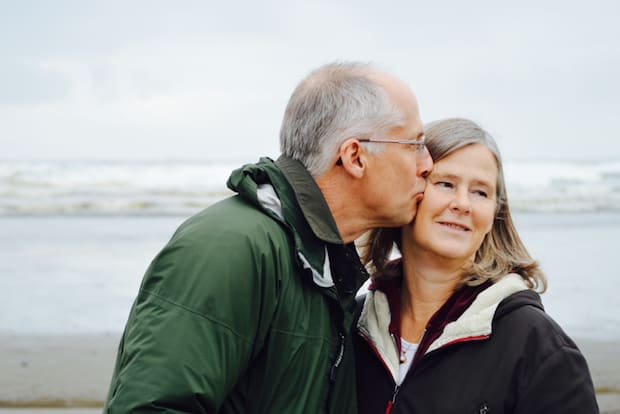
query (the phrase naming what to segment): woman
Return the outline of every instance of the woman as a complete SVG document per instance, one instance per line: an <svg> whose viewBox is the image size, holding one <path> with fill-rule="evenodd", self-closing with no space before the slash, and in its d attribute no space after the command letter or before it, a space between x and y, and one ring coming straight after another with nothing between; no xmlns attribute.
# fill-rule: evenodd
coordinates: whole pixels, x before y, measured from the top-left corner
<svg viewBox="0 0 620 414"><path fill-rule="evenodd" d="M356 342L359 412L364 413L491 413L598 413L593 386L586 362L576 345L544 311L536 290L545 291L545 277L522 243L513 224L507 200L500 154L492 137L476 124L466 119L448 119L429 124L426 129L426 144L435 164L414 222L400 229L379 229L370 234L364 259L374 270L373 280L361 311ZM387 262L394 242L402 253L402 259Z"/></svg>

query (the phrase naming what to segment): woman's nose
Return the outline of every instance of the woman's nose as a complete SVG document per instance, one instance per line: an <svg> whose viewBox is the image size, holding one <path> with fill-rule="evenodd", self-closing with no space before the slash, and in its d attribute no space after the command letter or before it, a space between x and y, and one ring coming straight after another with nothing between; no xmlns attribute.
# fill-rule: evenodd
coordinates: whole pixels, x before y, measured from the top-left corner
<svg viewBox="0 0 620 414"><path fill-rule="evenodd" d="M467 213L471 212L471 202L468 191L464 190L457 189L454 194L454 197L451 202L450 207L453 211L457 211L463 213Z"/></svg>

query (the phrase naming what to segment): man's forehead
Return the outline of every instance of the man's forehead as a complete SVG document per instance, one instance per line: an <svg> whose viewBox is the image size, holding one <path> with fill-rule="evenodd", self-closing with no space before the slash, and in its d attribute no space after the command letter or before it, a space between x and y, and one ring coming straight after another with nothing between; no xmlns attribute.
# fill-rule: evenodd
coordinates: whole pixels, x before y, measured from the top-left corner
<svg viewBox="0 0 620 414"><path fill-rule="evenodd" d="M410 128L408 136L409 139L414 140L420 140L424 138L424 131L423 124L419 116L413 119L410 123Z"/></svg>

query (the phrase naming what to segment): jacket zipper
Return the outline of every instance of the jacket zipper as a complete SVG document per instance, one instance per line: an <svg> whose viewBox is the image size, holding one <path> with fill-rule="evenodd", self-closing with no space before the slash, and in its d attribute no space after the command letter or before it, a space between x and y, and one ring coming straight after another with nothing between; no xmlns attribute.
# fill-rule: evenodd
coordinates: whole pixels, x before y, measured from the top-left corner
<svg viewBox="0 0 620 414"><path fill-rule="evenodd" d="M396 397L400 388L400 386L399 385L395 385L394 391L391 400L387 403L385 414L390 414L394 405Z"/></svg>
<svg viewBox="0 0 620 414"><path fill-rule="evenodd" d="M401 356L401 348L397 342L394 334L390 332L390 336L394 345L395 348L400 362Z"/></svg>
<svg viewBox="0 0 620 414"><path fill-rule="evenodd" d="M337 371L342 361L344 353L345 337L344 332L338 332L339 340L339 351L335 360L330 370L330 381L335 382L337 374Z"/></svg>
<svg viewBox="0 0 620 414"><path fill-rule="evenodd" d="M443 350L448 347L456 343L459 343L486 339L490 336L486 335L485 336L464 338L459 341L455 341L444 345L436 350L429 352L427 351L420 359L416 365L412 364L403 381L403 383L413 370L415 366L419 365L420 361L427 356ZM382 361L385 368L389 373L389 369L383 358L374 345L369 336L365 334L360 330L361 335L374 351L376 356ZM391 400L388 401L386 408L385 414L389 414L392 410L395 403L395 400L399 391L400 387L395 380L395 385ZM398 354L399 350L397 345L395 335L390 334ZM424 340L427 330L425 329L420 339L420 343ZM337 368L336 364L333 365L332 369L333 371L335 366ZM419 348L416 352L419 352Z"/></svg>
<svg viewBox="0 0 620 414"><path fill-rule="evenodd" d="M390 372L389 368L387 364L380 353L374 345L374 344L369 338L369 337L366 332L362 329L358 331L360 335L366 342L371 348L375 354L379 359L383 365L387 372Z"/></svg>
<svg viewBox="0 0 620 414"><path fill-rule="evenodd" d="M400 387L396 382L395 387L392 396L391 400L387 404L385 414L390 414L394 406L396 397L399 391ZM402 351L398 345L394 334L390 334L397 352L400 361L402 355ZM405 377L401 383L405 381L410 372L414 369L413 360L409 369L405 375ZM425 328L421 337L419 343L422 343L428 329ZM417 353L417 350L413 357L414 361Z"/></svg>
<svg viewBox="0 0 620 414"><path fill-rule="evenodd" d="M365 333L361 329L357 332L360 334L373 350L376 356L380 359L383 364L385 369L389 372L390 371L387 364L383 359L381 355L376 348L373 343ZM385 414L390 414L391 411L395 402L395 399L398 393L400 386L394 380L394 389L391 400L387 404ZM398 349L394 335L390 334L393 340L393 341L398 353ZM395 380L391 376L390 374L390 379Z"/></svg>

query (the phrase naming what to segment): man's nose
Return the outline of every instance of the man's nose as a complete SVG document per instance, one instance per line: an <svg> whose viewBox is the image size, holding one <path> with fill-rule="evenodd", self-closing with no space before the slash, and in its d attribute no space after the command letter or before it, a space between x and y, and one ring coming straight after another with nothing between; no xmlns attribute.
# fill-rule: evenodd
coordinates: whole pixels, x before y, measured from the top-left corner
<svg viewBox="0 0 620 414"><path fill-rule="evenodd" d="M426 147L425 146L422 155L418 158L417 163L417 176L423 177L427 177L431 173L433 166L433 161Z"/></svg>

